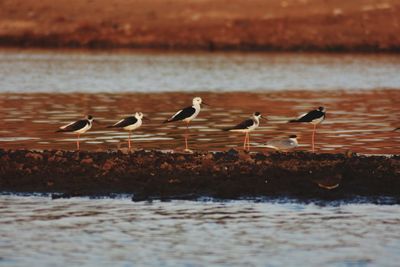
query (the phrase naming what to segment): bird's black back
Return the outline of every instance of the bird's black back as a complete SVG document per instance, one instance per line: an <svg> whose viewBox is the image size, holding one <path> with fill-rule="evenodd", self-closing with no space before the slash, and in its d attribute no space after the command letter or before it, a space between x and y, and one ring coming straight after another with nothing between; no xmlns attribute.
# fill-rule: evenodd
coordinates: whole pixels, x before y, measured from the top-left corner
<svg viewBox="0 0 400 267"><path fill-rule="evenodd" d="M297 119L289 121L290 122L311 122L316 119L318 119L322 117L325 117L325 112L323 112L319 110L312 110L303 116Z"/></svg>
<svg viewBox="0 0 400 267"><path fill-rule="evenodd" d="M122 128L127 126L132 125L136 123L138 121L136 117L132 116L125 118L117 124L110 126L107 127L112 128Z"/></svg>
<svg viewBox="0 0 400 267"><path fill-rule="evenodd" d="M163 122L165 123L169 122L180 121L185 119L191 116L195 113L196 109L191 106L183 109L177 114L173 117Z"/></svg>
<svg viewBox="0 0 400 267"><path fill-rule="evenodd" d="M246 120L245 120L233 127L224 129L225 130L227 131L232 130L247 129L253 125L254 123L253 119L248 119Z"/></svg>
<svg viewBox="0 0 400 267"><path fill-rule="evenodd" d="M60 129L56 132L71 132L76 131L83 128L90 123L89 121L85 119L86 120L80 120L75 122L67 127L63 129Z"/></svg>

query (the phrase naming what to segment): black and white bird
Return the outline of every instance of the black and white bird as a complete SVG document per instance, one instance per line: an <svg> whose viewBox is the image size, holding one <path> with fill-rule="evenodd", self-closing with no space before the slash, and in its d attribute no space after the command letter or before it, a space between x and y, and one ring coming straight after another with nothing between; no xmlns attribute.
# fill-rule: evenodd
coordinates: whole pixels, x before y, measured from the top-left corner
<svg viewBox="0 0 400 267"><path fill-rule="evenodd" d="M92 126L94 118L90 115L89 114L86 118L86 119L79 120L60 127L61 128L57 131L55 132L72 132L77 134L77 143L76 141L77 146L77 150L81 149L80 148L79 141L80 135L88 131Z"/></svg>
<svg viewBox="0 0 400 267"><path fill-rule="evenodd" d="M249 133L254 130L258 127L260 123L260 119L265 119L266 121L266 118L262 117L261 113L260 112L256 112L248 119L243 121L235 126L228 128L222 129L226 131L239 132L245 133L245 137L243 147L244 150L246 150L246 146L247 144L247 149L250 150L250 138Z"/></svg>
<svg viewBox="0 0 400 267"><path fill-rule="evenodd" d="M287 152L287 151L295 149L297 146L298 148L298 143L297 136L295 135L291 135L287 138L281 139L276 139L268 141L266 146L265 147L273 149L280 151Z"/></svg>
<svg viewBox="0 0 400 267"><path fill-rule="evenodd" d="M209 104L204 103L200 97L195 97L192 102L192 106L187 107L178 111L170 118L164 121L163 123L168 123L178 121L182 121L186 123L185 144L185 149L186 151L190 151L188 147L188 130L189 124L192 120L196 118L199 113L201 109L201 104L207 105Z"/></svg>
<svg viewBox="0 0 400 267"><path fill-rule="evenodd" d="M322 122L326 117L326 108L322 107L317 108L319 109L313 110L300 116L296 119L288 121L291 123L296 123L296 122L300 123L304 122L313 124L314 126L312 137L312 152L316 151L314 150L315 145L315 138L316 126Z"/></svg>
<svg viewBox="0 0 400 267"><path fill-rule="evenodd" d="M142 124L142 120L144 119L143 114L142 112L137 112L132 116L130 116L123 119L110 126L107 126L107 128L121 128L129 132L128 141L128 148L131 149L131 137L132 131L133 131L139 128Z"/></svg>

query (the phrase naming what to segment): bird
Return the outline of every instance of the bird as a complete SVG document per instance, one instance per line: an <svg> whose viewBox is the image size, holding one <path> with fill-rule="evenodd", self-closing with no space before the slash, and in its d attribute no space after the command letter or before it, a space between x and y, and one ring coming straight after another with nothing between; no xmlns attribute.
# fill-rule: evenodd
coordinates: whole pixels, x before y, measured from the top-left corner
<svg viewBox="0 0 400 267"><path fill-rule="evenodd" d="M136 112L134 115L127 117L124 118L112 125L106 127L109 128L121 128L129 132L128 141L128 148L131 149L131 137L132 131L136 130L137 129L142 125L142 120L144 119L143 115L144 116L142 112Z"/></svg>
<svg viewBox="0 0 400 267"><path fill-rule="evenodd" d="M94 120L93 116L89 115L87 115L85 119L79 120L60 127L56 132L72 132L77 134L77 143L76 141L78 151L80 148L79 141L80 135L88 131L92 126Z"/></svg>
<svg viewBox="0 0 400 267"><path fill-rule="evenodd" d="M182 109L177 112L171 117L163 122L164 123L169 123L177 121L182 121L186 123L185 144L185 151L191 151L188 147L188 136L189 124L192 120L196 118L199 113L201 109L201 105L209 105L203 101L202 101L201 97L194 97L192 101L192 106L187 107Z"/></svg>
<svg viewBox="0 0 400 267"><path fill-rule="evenodd" d="M319 109L313 110L298 117L298 118L293 120L289 120L289 123L301 123L305 122L310 123L314 125L312 137L312 152L315 152L315 138L316 126L322 122L326 117L326 108L322 107L317 108Z"/></svg>
<svg viewBox="0 0 400 267"><path fill-rule="evenodd" d="M284 151L285 152L293 149L297 147L298 145L297 135L291 135L287 137L289 138L271 140L267 142L267 144L265 147L273 149L280 151Z"/></svg>
<svg viewBox="0 0 400 267"><path fill-rule="evenodd" d="M243 147L244 150L246 150L246 144L249 152L250 148L250 140L249 133L254 130L259 126L260 120L261 119L265 119L266 121L266 118L262 117L261 113L260 112L256 112L252 114L252 116L248 119L243 121L235 126L228 128L222 129L225 131L240 132L245 133L245 137Z"/></svg>
<svg viewBox="0 0 400 267"><path fill-rule="evenodd" d="M400 127L396 128L392 131L395 131L400 130Z"/></svg>

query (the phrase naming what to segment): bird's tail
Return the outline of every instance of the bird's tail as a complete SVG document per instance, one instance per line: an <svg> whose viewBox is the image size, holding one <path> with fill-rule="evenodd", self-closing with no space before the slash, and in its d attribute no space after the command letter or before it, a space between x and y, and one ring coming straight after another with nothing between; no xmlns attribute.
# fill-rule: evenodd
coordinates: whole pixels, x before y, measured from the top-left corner
<svg viewBox="0 0 400 267"><path fill-rule="evenodd" d="M113 125L108 125L110 126L106 126L106 128L115 128L117 126Z"/></svg>
<svg viewBox="0 0 400 267"><path fill-rule="evenodd" d="M165 124L166 123L173 122L173 119L168 119L162 122Z"/></svg>
<svg viewBox="0 0 400 267"><path fill-rule="evenodd" d="M395 131L400 130L400 127L397 128L392 131Z"/></svg>
<svg viewBox="0 0 400 267"><path fill-rule="evenodd" d="M300 121L298 119L295 119L287 121L290 123L295 123Z"/></svg>
<svg viewBox="0 0 400 267"><path fill-rule="evenodd" d="M233 129L232 127L226 127L228 128L223 128L220 130L225 131L229 131Z"/></svg>
<svg viewBox="0 0 400 267"><path fill-rule="evenodd" d="M67 131L63 129L58 129L60 130L55 131L56 133L59 132L67 132Z"/></svg>

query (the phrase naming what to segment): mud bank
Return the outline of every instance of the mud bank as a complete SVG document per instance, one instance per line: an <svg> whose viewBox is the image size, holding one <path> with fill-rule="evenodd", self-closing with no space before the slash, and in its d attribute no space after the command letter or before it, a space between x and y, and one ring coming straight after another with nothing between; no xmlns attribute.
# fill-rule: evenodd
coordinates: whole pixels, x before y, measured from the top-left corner
<svg viewBox="0 0 400 267"><path fill-rule="evenodd" d="M367 156L335 154L316 154L297 152L288 154L274 153L269 155L260 153L252 154L239 153L234 150L225 152L185 154L143 150L130 153L112 152L32 151L26 150L0 150L0 192L57 192L56 197L81 196L102 196L117 193L134 194L133 200L142 200L156 198L190 199L205 196L227 199L233 199L241 197L293 197L305 199L315 199L337 200L355 196L388 196L400 199L400 157Z"/></svg>
<svg viewBox="0 0 400 267"><path fill-rule="evenodd" d="M144 0L114 0L111 5L109 1L101 0L84 1L50 0L0 0L0 46L23 47L104 48L138 48L208 50L293 51L333 51L400 52L399 19L400 3L395 0L378 1L370 0L328 0L274 0L270 1L258 0L249 1L243 0L213 0L193 1L171 0L167 2L163 0L148 1Z"/></svg>

